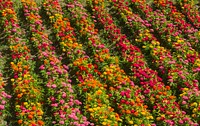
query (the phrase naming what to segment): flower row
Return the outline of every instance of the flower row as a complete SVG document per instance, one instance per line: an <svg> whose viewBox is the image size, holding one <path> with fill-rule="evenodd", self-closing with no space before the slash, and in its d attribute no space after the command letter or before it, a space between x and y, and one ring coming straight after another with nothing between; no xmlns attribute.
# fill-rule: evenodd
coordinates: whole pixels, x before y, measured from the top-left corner
<svg viewBox="0 0 200 126"><path fill-rule="evenodd" d="M23 32L20 27L16 12L14 11L13 4L10 0L5 0L4 8L2 8L2 17L3 15L2 23L4 26L4 32L6 33L7 37L7 42L10 46L10 49L12 58L10 63L10 67L12 76L11 81L14 94L12 94L15 100L13 106L11 106L14 111L16 115L17 123L20 125L34 125L32 126L40 125L44 125L44 121L43 123L42 119L43 112L42 107L42 91L38 81L38 77L37 76L34 72L34 66L35 62L33 56L34 55L31 55L29 47L27 46L28 40L24 39Z"/></svg>

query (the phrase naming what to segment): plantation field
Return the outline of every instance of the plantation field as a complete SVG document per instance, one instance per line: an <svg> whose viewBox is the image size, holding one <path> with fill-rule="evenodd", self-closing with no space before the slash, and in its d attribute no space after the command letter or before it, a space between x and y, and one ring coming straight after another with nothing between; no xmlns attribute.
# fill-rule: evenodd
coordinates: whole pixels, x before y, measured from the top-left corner
<svg viewBox="0 0 200 126"><path fill-rule="evenodd" d="M0 116L0 126L116 126L200 126L200 121L200 10L200 2L191 0L75 0L0 0Z"/></svg>

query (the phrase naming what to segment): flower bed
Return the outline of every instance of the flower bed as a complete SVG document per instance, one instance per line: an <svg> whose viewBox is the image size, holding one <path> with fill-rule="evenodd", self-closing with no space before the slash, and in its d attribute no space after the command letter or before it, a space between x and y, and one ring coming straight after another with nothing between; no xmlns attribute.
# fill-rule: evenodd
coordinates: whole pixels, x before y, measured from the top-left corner
<svg viewBox="0 0 200 126"><path fill-rule="evenodd" d="M23 126L49 126L53 125L76 126L144 126L168 125L172 126L183 125L187 125L196 126L200 125L200 93L199 88L200 68L199 43L200 35L198 18L199 14L197 9L199 5L190 1L185 0L167 1L161 1L157 0L149 2L142 0L88 0L84 1L78 0L67 0L63 1L55 0L23 0L19 1L13 0L0 0L0 38L0 63L4 64L0 66L0 124L6 125Z"/></svg>

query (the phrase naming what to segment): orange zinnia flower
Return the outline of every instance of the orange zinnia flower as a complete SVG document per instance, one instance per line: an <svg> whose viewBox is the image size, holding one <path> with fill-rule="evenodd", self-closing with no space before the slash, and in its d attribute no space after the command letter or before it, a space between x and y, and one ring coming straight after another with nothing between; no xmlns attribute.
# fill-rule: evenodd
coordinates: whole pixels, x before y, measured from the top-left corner
<svg viewBox="0 0 200 126"><path fill-rule="evenodd" d="M22 111L21 116L24 116L26 114L23 112Z"/></svg>
<svg viewBox="0 0 200 126"><path fill-rule="evenodd" d="M167 94L167 92L163 92L163 95L166 96Z"/></svg>
<svg viewBox="0 0 200 126"><path fill-rule="evenodd" d="M21 93L17 95L17 98L21 98L23 94Z"/></svg>
<svg viewBox="0 0 200 126"><path fill-rule="evenodd" d="M43 124L44 126L44 122L42 120L38 120L38 124L42 126Z"/></svg>
<svg viewBox="0 0 200 126"><path fill-rule="evenodd" d="M166 89L169 90L170 90L170 86L166 86Z"/></svg>
<svg viewBox="0 0 200 126"><path fill-rule="evenodd" d="M126 110L126 114L131 114L131 111L130 110Z"/></svg>
<svg viewBox="0 0 200 126"><path fill-rule="evenodd" d="M134 115L137 116L138 116L138 112L135 112Z"/></svg>
<svg viewBox="0 0 200 126"><path fill-rule="evenodd" d="M31 121L31 126L35 125L37 124L33 121Z"/></svg>
<svg viewBox="0 0 200 126"><path fill-rule="evenodd" d="M174 96L169 96L170 99L174 99L176 97Z"/></svg>
<svg viewBox="0 0 200 126"><path fill-rule="evenodd" d="M159 99L160 98L159 95L156 95L156 98Z"/></svg>
<svg viewBox="0 0 200 126"><path fill-rule="evenodd" d="M33 106L32 109L34 112L36 110L36 106Z"/></svg>
<svg viewBox="0 0 200 126"><path fill-rule="evenodd" d="M149 107L146 105L144 105L145 110L147 108Z"/></svg>
<svg viewBox="0 0 200 126"><path fill-rule="evenodd" d="M33 119L33 115L29 114L31 115L28 115L29 120L30 119Z"/></svg>
<svg viewBox="0 0 200 126"><path fill-rule="evenodd" d="M22 124L23 121L20 119L19 121L18 119L18 124Z"/></svg>
<svg viewBox="0 0 200 126"><path fill-rule="evenodd" d="M37 115L42 116L43 114L43 112L42 111L38 111L37 114Z"/></svg>
<svg viewBox="0 0 200 126"><path fill-rule="evenodd" d="M36 113L32 111L31 110L30 114L33 115Z"/></svg>

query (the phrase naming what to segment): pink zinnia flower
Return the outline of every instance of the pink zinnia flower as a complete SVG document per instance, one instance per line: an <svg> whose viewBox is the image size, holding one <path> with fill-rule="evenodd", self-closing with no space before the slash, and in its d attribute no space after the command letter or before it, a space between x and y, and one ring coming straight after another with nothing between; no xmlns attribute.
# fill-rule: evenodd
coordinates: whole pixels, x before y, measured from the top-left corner
<svg viewBox="0 0 200 126"><path fill-rule="evenodd" d="M66 93L64 92L63 91L62 98L66 98Z"/></svg>
<svg viewBox="0 0 200 126"><path fill-rule="evenodd" d="M51 65L55 65L55 64L52 60L50 63Z"/></svg>
<svg viewBox="0 0 200 126"><path fill-rule="evenodd" d="M62 85L65 87L68 85L64 82L62 82Z"/></svg>
<svg viewBox="0 0 200 126"><path fill-rule="evenodd" d="M79 105L83 104L78 100L73 101L75 102L75 104Z"/></svg>
<svg viewBox="0 0 200 126"><path fill-rule="evenodd" d="M70 105L68 106L73 106L75 104L72 102L67 103Z"/></svg>
<svg viewBox="0 0 200 126"><path fill-rule="evenodd" d="M185 100L186 100L190 99L186 96L181 97Z"/></svg>
<svg viewBox="0 0 200 126"><path fill-rule="evenodd" d="M11 98L12 96L11 95L7 95L6 98Z"/></svg>
<svg viewBox="0 0 200 126"><path fill-rule="evenodd" d="M62 66L67 70L69 69L69 67L65 65Z"/></svg>
<svg viewBox="0 0 200 126"><path fill-rule="evenodd" d="M64 123L64 121L58 121L60 122L58 123L63 125Z"/></svg>
<svg viewBox="0 0 200 126"><path fill-rule="evenodd" d="M182 101L183 106L184 105L188 103L186 101Z"/></svg>
<svg viewBox="0 0 200 126"><path fill-rule="evenodd" d="M12 29L13 33L14 32L18 31L16 29Z"/></svg>
<svg viewBox="0 0 200 126"><path fill-rule="evenodd" d="M148 94L150 91L150 89L147 89L143 92L146 94Z"/></svg>
<svg viewBox="0 0 200 126"><path fill-rule="evenodd" d="M0 105L0 110L3 110L5 108L4 105Z"/></svg>
<svg viewBox="0 0 200 126"><path fill-rule="evenodd" d="M18 75L14 75L15 80L17 77L18 79Z"/></svg>
<svg viewBox="0 0 200 126"><path fill-rule="evenodd" d="M122 97L123 96L125 95L125 91L123 91L120 93Z"/></svg>
<svg viewBox="0 0 200 126"><path fill-rule="evenodd" d="M74 92L72 88L68 88L69 92L73 93Z"/></svg>
<svg viewBox="0 0 200 126"><path fill-rule="evenodd" d="M52 102L56 100L55 97L51 97L50 99Z"/></svg>
<svg viewBox="0 0 200 126"><path fill-rule="evenodd" d="M46 84L46 85L49 89L51 86L50 84Z"/></svg>
<svg viewBox="0 0 200 126"><path fill-rule="evenodd" d="M60 103L63 104L66 102L62 99L61 101L60 99Z"/></svg>
<svg viewBox="0 0 200 126"><path fill-rule="evenodd" d="M2 100L2 104L5 105L6 103L6 101L4 100Z"/></svg>
<svg viewBox="0 0 200 126"><path fill-rule="evenodd" d="M71 83L72 82L69 78L68 82Z"/></svg>
<svg viewBox="0 0 200 126"><path fill-rule="evenodd" d="M38 68L41 70L44 70L45 69L44 65L42 65Z"/></svg>
<svg viewBox="0 0 200 126"><path fill-rule="evenodd" d="M66 115L62 114L61 113L60 118L65 118L65 116Z"/></svg>
<svg viewBox="0 0 200 126"><path fill-rule="evenodd" d="M130 85L133 86L134 86L134 82L132 81L130 81Z"/></svg>
<svg viewBox="0 0 200 126"><path fill-rule="evenodd" d="M54 84L50 87L55 88L57 87L56 84Z"/></svg>
<svg viewBox="0 0 200 126"><path fill-rule="evenodd" d="M51 73L52 72L47 72L47 75L50 75Z"/></svg>
<svg viewBox="0 0 200 126"><path fill-rule="evenodd" d="M56 103L53 104L51 104L51 106L56 107L59 105Z"/></svg>

